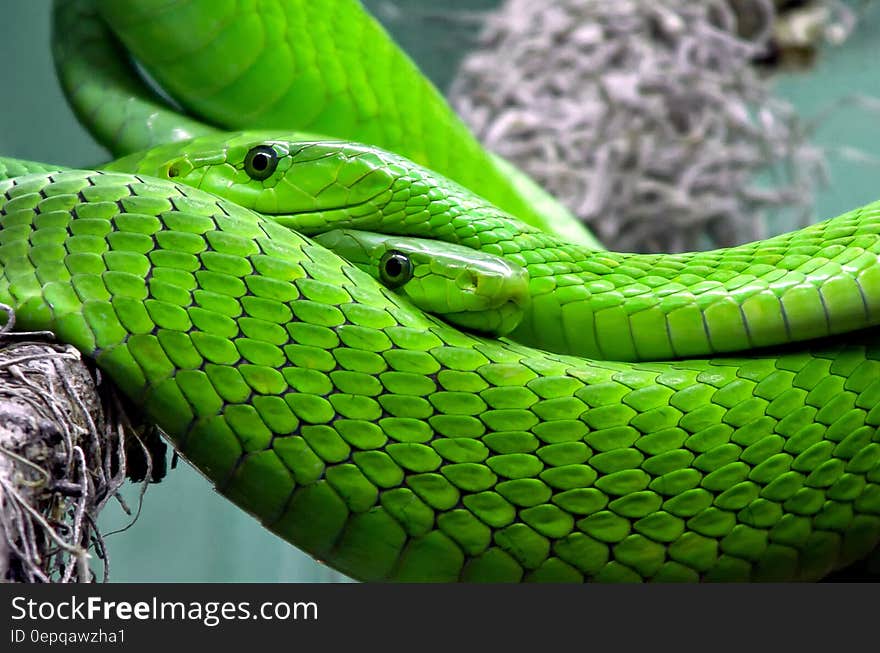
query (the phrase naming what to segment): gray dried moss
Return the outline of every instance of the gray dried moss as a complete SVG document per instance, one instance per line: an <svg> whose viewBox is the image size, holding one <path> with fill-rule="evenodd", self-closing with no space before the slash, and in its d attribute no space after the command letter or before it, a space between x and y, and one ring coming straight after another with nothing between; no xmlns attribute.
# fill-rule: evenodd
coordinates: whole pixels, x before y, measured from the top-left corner
<svg viewBox="0 0 880 653"><path fill-rule="evenodd" d="M586 222L609 248L618 250L670 252L729 245L765 237L767 215L785 213L788 223L801 224L811 217L815 188L825 182L825 155L809 142L809 130L791 105L775 96L753 62L765 56L779 23L771 0L732 2L725 0L615 0L555 0L551 2L508 0L487 16L479 47L466 57L450 92L454 107L488 147L520 166ZM749 16L747 30L737 17Z"/></svg>
<svg viewBox="0 0 880 653"><path fill-rule="evenodd" d="M49 334L8 334L12 319L6 325L0 332L0 582L88 582L109 577L109 567L101 533L96 526L99 513L125 482L131 452L126 453L127 439L136 449L142 470L140 477L154 478L150 454L141 445L141 431L133 428L114 394L96 378L75 348L51 342ZM1 311L12 316L8 307L0 306Z"/></svg>

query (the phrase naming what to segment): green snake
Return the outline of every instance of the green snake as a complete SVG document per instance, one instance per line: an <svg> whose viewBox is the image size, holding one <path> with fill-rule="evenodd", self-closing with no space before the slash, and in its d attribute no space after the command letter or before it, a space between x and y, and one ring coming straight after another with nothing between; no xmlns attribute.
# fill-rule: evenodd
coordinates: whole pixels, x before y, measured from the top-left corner
<svg viewBox="0 0 880 653"><path fill-rule="evenodd" d="M363 269L388 288L394 289L422 311L442 316L443 320L468 330L491 335L506 335L515 329L524 317L531 301L528 272L522 267L497 256L485 254L479 250L456 245L441 244L429 239L394 237L376 233L342 229L329 231L315 237L315 241Z"/></svg>
<svg viewBox="0 0 880 653"><path fill-rule="evenodd" d="M654 581L814 579L873 550L880 538L880 347L877 343L878 205L873 205L794 234L726 252L646 258L593 251L519 224L506 213L423 167L375 147L323 142L281 151L288 141L271 142L277 161L267 177L252 164L265 136L228 136L221 147L203 147L218 136L206 131L205 140L176 146L182 154L169 158L167 146L111 165L136 172L37 172L0 181L0 301L14 307L19 327L50 330L88 355L169 435L178 451L213 481L218 490L283 538L357 579L412 581ZM528 300L517 303L528 316L510 333L527 341L559 326L545 311L568 292L580 311L597 313L613 306L583 303L585 293L630 301L651 283L677 297L668 312L658 303L647 305L673 333L675 310L700 311L702 294L722 296L722 305L758 297L754 316L739 314L743 335L709 338L710 351L684 360L633 362L588 359L466 333L424 313L368 271L383 255L349 263L317 241L338 238L340 227L407 235L391 251L426 236L473 249L528 273ZM273 178L301 191L290 210L255 187ZM663 351L634 347L617 358L663 358ZM560 339L557 348L579 347L592 333L584 326L579 338ZM326 170L341 151L355 164ZM151 39L165 33L170 20L143 32ZM337 201L361 193L380 204ZM794 341L781 349L752 351L753 346ZM370 174L356 174L363 161L373 162ZM710 353L744 348L737 358ZM132 25L145 13L125 12ZM607 347L627 337L620 328ZM197 5L165 3L170 11ZM157 57L175 51L164 41Z"/></svg>
<svg viewBox="0 0 880 653"><path fill-rule="evenodd" d="M54 0L53 45L59 78L75 112L103 145L119 156L160 144L231 129L284 129L372 144L405 156L473 189L524 221L560 234L574 242L601 249L601 245L564 207L507 162L483 149L435 88L357 0L263 0L256 9L253 3L149 0ZM198 114L198 119L170 108L134 75L125 47L185 109Z"/></svg>
<svg viewBox="0 0 880 653"><path fill-rule="evenodd" d="M880 221L871 210L859 210L790 234L729 249L674 255L642 255L597 251L521 223L466 189L401 157L373 147L347 143L289 141L279 134L249 133L197 137L184 146L174 143L116 160L108 168L170 179L221 195L309 236L342 227L435 239L503 258L528 272L531 301L520 324L510 334L511 339L548 350L596 358L633 361L702 356L794 342L853 331L880 323L880 270L878 266ZM255 170L254 159L266 166Z"/></svg>

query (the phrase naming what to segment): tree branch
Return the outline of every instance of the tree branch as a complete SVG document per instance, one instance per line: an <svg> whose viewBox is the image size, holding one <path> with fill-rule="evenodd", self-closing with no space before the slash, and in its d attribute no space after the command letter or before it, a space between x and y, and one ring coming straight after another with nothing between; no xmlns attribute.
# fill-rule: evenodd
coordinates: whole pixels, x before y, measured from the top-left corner
<svg viewBox="0 0 880 653"><path fill-rule="evenodd" d="M102 538L96 526L99 513L113 496L127 509L117 492L128 478L158 480L164 473L164 465L154 470L152 450L164 464L164 444L157 447L153 429L133 427L117 394L100 381L100 374L90 368L74 347L51 342L49 333L10 334L15 319L8 307L0 306L10 317L0 333L0 582L87 582L108 577L109 569ZM97 573L90 563L97 558L103 561Z"/></svg>

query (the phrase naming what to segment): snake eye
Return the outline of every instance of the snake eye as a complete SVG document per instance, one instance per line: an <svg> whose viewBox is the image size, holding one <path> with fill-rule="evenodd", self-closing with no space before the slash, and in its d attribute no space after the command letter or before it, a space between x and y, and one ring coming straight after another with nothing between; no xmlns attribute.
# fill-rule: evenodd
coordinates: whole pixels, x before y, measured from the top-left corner
<svg viewBox="0 0 880 653"><path fill-rule="evenodd" d="M265 179L272 175L277 166L278 160L278 155L275 149L267 145L258 145L251 149L247 154L244 161L244 170L252 179L260 181Z"/></svg>
<svg viewBox="0 0 880 653"><path fill-rule="evenodd" d="M381 257L379 264L379 268L381 281L390 288L396 288L401 286L408 282L413 276L413 266L408 256L396 250L390 250Z"/></svg>

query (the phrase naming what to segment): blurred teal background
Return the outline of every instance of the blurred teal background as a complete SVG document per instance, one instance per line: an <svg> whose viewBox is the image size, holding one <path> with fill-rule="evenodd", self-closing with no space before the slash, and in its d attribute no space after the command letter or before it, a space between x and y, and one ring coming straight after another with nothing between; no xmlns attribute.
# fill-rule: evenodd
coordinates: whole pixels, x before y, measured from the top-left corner
<svg viewBox="0 0 880 653"><path fill-rule="evenodd" d="M208 581L256 582L339 581L347 580L264 530L259 524L212 491L210 484L183 462L162 483L149 487L139 519L131 528L108 539L112 580L138 582L167 581L187 582ZM49 46L49 1L4 0L0 31L0 58L3 62L0 98L0 154L85 168L109 157L78 124L65 102L54 75ZM880 10L875 2L848 41L842 47L825 49L815 68L806 73L788 74L777 81L778 94L794 103L804 116L814 116L834 102L858 94L880 98ZM488 8L498 4L497 0L449 0L442 4L425 0L369 0L365 2L442 88L448 84L463 53L471 46L476 22L439 16ZM828 217L880 198L880 166L830 154L830 186L817 192L816 219ZM850 103L832 112L815 135L814 142L834 148L853 147L880 158L880 115ZM124 526L130 520L116 504L110 504L101 520L106 532ZM137 508L139 487L128 486L125 495L130 506ZM771 224L771 231L784 230L786 224Z"/></svg>

